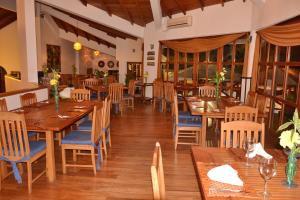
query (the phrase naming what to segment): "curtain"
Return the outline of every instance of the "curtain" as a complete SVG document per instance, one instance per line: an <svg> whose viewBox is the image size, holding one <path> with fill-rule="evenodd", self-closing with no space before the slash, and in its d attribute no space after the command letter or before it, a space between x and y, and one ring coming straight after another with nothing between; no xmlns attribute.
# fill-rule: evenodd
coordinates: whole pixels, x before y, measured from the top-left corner
<svg viewBox="0 0 300 200"><path fill-rule="evenodd" d="M297 23L289 24L288 25L272 26L268 28L258 31L257 34L256 40L254 57L253 61L252 80L251 91L255 91L256 86L257 82L257 73L259 60L260 48L260 42L261 38L272 44L279 46L295 46L300 45L300 22Z"/></svg>
<svg viewBox="0 0 300 200"><path fill-rule="evenodd" d="M169 48L173 49L176 51L190 53L194 53L208 51L222 47L227 44L232 42L241 37L245 35L247 33L236 33L238 34L233 34L221 36L211 37L199 38L184 40L168 40L162 41L160 42Z"/></svg>

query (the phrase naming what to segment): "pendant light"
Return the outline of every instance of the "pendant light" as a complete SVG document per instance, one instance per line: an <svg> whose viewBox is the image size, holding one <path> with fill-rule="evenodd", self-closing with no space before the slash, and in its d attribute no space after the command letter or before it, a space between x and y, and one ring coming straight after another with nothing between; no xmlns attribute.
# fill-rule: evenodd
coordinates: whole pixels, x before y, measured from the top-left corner
<svg viewBox="0 0 300 200"><path fill-rule="evenodd" d="M97 57L100 55L100 52L97 50L94 51L94 56Z"/></svg>
<svg viewBox="0 0 300 200"><path fill-rule="evenodd" d="M80 51L82 48L82 46L80 42L79 43L78 32L78 19L77 21L77 28L76 26L77 32L75 33L77 37L77 40L76 41L73 45L73 49L77 51Z"/></svg>

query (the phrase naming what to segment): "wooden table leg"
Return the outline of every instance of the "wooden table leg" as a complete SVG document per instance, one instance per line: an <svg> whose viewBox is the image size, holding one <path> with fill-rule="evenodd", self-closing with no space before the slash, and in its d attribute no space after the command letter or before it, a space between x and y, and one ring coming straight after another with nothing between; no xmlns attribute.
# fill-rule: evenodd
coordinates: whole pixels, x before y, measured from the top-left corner
<svg viewBox="0 0 300 200"><path fill-rule="evenodd" d="M5 161L0 161L0 167L1 165L0 171L1 175L1 179L0 182L2 180L8 175L7 164Z"/></svg>
<svg viewBox="0 0 300 200"><path fill-rule="evenodd" d="M49 182L54 182L56 178L56 170L55 163L54 146L54 142L53 131L46 131L46 146L47 144L46 151L46 169L47 175Z"/></svg>
<svg viewBox="0 0 300 200"><path fill-rule="evenodd" d="M206 133L207 121L207 117L204 115L202 115L202 134L201 132L202 136L202 147L206 147Z"/></svg>

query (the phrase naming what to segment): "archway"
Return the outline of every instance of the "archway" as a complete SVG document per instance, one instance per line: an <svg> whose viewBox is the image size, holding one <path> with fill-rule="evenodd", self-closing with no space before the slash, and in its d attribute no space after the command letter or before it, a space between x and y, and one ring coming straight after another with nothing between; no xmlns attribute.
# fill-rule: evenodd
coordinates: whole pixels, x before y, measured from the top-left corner
<svg viewBox="0 0 300 200"><path fill-rule="evenodd" d="M5 69L1 66L0 67L0 93L2 93L6 92L5 85L5 76L7 73Z"/></svg>

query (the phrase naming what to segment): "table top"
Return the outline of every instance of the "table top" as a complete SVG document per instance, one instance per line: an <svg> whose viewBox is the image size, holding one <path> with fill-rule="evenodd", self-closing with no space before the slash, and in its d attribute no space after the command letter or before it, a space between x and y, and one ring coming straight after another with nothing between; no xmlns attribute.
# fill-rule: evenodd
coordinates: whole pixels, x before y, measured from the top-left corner
<svg viewBox="0 0 300 200"><path fill-rule="evenodd" d="M226 107L234 106L242 104L237 100L231 97L222 97L217 100L215 97L185 97L186 101L187 101L188 107L192 115L204 115L217 117L224 118L225 108Z"/></svg>
<svg viewBox="0 0 300 200"><path fill-rule="evenodd" d="M45 101L37 103L27 107L23 107L19 109L12 111L18 113L24 113L26 122L27 130L32 131L60 131L66 128L82 118L92 111L94 106L96 102L92 101L74 102L70 100L59 100L59 109L56 113L55 105L54 101L50 101Z"/></svg>
<svg viewBox="0 0 300 200"><path fill-rule="evenodd" d="M192 153L202 198L208 200L231 200L254 199L263 199L262 193L264 188L264 181L258 170L258 164L259 158L258 156L250 161L251 165L250 167L245 167L245 153L242 149L210 148L204 148L196 146L192 146ZM271 195L269 199L272 200L299 199L300 187L294 188L289 188L282 183L286 179L285 172L285 168L287 161L287 157L282 150L270 149L265 150L274 157L278 163L277 168L277 175L268 181L268 191ZM214 167L219 166L225 164L229 164L238 171L238 174L245 184L241 192L220 191L212 190L217 185L219 186L223 184L209 180L207 176L207 172ZM296 183L300 183L300 176L298 172L295 178ZM298 163L297 170L300 170L300 166Z"/></svg>

